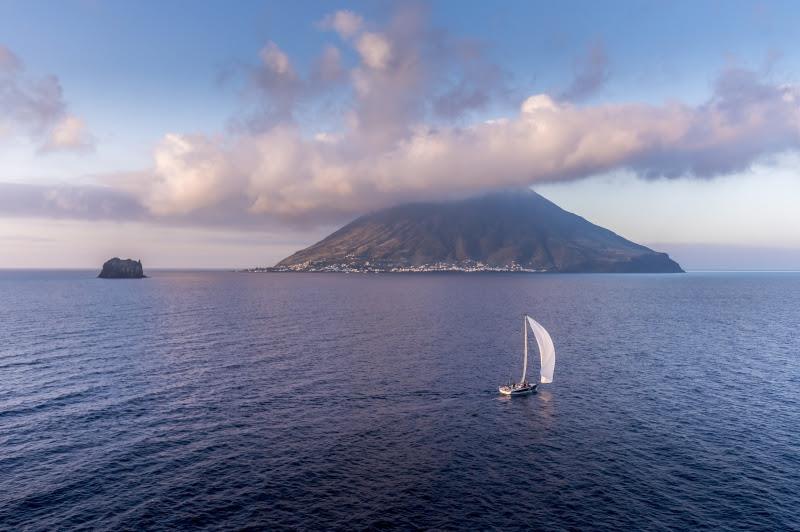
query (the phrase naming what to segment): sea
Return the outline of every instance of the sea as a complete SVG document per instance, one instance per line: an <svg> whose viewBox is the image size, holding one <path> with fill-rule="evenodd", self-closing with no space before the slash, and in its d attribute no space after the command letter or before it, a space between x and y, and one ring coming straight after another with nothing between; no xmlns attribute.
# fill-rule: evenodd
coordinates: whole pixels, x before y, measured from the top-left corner
<svg viewBox="0 0 800 532"><path fill-rule="evenodd" d="M100 280L94 271L1 271L0 276L0 530L364 530L800 530L800 273L574 274L331 274L150 271L144 280ZM557 351L554 380L529 397L500 397L497 387L522 376L523 314L528 312L551 333ZM531 346L533 379L538 371L535 345Z"/></svg>

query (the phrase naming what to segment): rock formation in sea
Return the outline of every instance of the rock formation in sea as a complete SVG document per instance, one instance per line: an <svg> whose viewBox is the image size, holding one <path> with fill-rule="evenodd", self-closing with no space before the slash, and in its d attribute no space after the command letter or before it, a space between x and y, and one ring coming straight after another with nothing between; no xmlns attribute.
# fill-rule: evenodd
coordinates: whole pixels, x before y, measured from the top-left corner
<svg viewBox="0 0 800 532"><path fill-rule="evenodd" d="M669 256L628 240L563 209L530 189L498 192L459 201L407 204L381 210L358 218L317 243L286 258L269 270L290 271L529 271L554 272L624 272L675 273L684 271Z"/></svg>
<svg viewBox="0 0 800 532"><path fill-rule="evenodd" d="M125 259L125 260L115 257L103 263L102 271L97 277L107 279L136 279L145 278L141 261L139 260Z"/></svg>

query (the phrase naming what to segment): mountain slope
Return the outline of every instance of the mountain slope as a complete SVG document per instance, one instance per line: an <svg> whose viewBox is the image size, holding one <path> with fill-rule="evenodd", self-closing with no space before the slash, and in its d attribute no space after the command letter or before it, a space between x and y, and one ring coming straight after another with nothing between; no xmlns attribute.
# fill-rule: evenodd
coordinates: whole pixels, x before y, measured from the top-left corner
<svg viewBox="0 0 800 532"><path fill-rule="evenodd" d="M305 271L340 268L389 270L406 267L422 269L443 263L475 269L527 269L558 272L682 272L680 266L666 255L627 240L612 232L564 210L532 190L501 192L454 202L408 204L386 209L360 217L317 243L282 260L275 268Z"/></svg>

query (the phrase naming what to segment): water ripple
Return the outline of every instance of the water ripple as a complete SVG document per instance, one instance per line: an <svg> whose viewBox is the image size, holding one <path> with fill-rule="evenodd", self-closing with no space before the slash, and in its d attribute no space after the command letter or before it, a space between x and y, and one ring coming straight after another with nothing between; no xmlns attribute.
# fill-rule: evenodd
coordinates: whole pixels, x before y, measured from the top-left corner
<svg viewBox="0 0 800 532"><path fill-rule="evenodd" d="M0 529L349 529L678 529L767 530L800 529L799 354L796 326L800 321L800 274L694 274L674 276L497 275L361 276L158 272L145 282L100 282L87 272L0 272ZM559 353L555 383L526 398L499 398L495 386L517 375L520 353L518 316L528 309L553 332Z"/></svg>

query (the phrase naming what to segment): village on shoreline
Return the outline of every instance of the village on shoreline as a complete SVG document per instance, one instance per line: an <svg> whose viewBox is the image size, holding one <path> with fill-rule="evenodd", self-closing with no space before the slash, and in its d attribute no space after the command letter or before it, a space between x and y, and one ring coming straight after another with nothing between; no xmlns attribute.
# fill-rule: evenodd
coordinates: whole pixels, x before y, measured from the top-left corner
<svg viewBox="0 0 800 532"><path fill-rule="evenodd" d="M500 266L491 266L479 261L461 261L456 263L440 262L418 265L409 265L371 261L356 261L343 263L339 262L320 261L308 262L270 267L258 267L240 270L247 273L276 273L299 272L332 273L411 273L454 272L473 273L484 272L508 272L537 273L547 271L526 268L514 262L508 265Z"/></svg>

